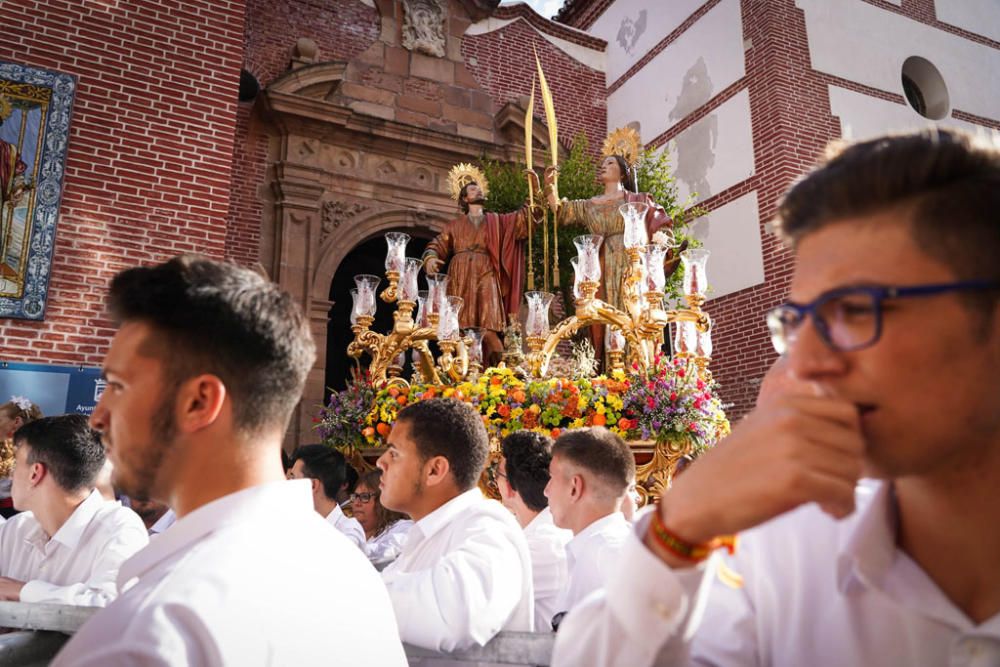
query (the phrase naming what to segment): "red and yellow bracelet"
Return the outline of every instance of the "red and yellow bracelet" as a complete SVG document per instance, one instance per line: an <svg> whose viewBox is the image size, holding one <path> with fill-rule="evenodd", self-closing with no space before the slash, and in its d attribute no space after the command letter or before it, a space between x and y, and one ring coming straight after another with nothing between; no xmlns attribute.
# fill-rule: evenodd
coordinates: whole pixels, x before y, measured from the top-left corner
<svg viewBox="0 0 1000 667"><path fill-rule="evenodd" d="M663 522L658 510L652 518L651 527L651 532L656 543L669 552L682 559L693 562L699 562L708 558L715 549L724 548L731 554L735 552L737 541L737 535L719 536L705 543L697 544L689 542L678 536L667 528Z"/></svg>

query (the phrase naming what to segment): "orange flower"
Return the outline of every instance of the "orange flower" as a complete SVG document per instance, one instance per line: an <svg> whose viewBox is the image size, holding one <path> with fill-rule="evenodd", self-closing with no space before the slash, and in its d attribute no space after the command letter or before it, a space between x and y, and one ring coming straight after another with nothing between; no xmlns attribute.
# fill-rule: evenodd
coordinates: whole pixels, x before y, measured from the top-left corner
<svg viewBox="0 0 1000 667"><path fill-rule="evenodd" d="M362 434L365 438L372 438L375 433L375 429L370 426L363 429Z"/></svg>
<svg viewBox="0 0 1000 667"><path fill-rule="evenodd" d="M391 426L388 424L383 422L379 422L376 428L379 435L383 437L388 437L391 431Z"/></svg>
<svg viewBox="0 0 1000 667"><path fill-rule="evenodd" d="M550 434L553 439L558 438L561 432L561 429L557 428L553 428L550 433Z"/></svg>
<svg viewBox="0 0 1000 667"><path fill-rule="evenodd" d="M400 391L399 390L396 386L393 386L388 389L388 393L391 397L395 398L399 396Z"/></svg>
<svg viewBox="0 0 1000 667"><path fill-rule="evenodd" d="M505 419L510 416L510 408L508 404L502 404L497 407L497 411L498 415Z"/></svg>
<svg viewBox="0 0 1000 667"><path fill-rule="evenodd" d="M605 426L607 422L605 415L601 414L595 414L593 417L593 426Z"/></svg>
<svg viewBox="0 0 1000 667"><path fill-rule="evenodd" d="M396 399L397 403L402 406L402 405L406 405L407 401L407 396L401 394L401 395L397 396Z"/></svg>
<svg viewBox="0 0 1000 667"><path fill-rule="evenodd" d="M491 381L491 384L496 385L501 385L503 380L500 376L493 376L490 381Z"/></svg>
<svg viewBox="0 0 1000 667"><path fill-rule="evenodd" d="M526 400L526 396L524 391L520 389L517 389L512 392L511 397L514 402L518 403L522 403Z"/></svg>
<svg viewBox="0 0 1000 667"><path fill-rule="evenodd" d="M629 430L631 427L631 421L623 416L618 422L618 427L623 430Z"/></svg>

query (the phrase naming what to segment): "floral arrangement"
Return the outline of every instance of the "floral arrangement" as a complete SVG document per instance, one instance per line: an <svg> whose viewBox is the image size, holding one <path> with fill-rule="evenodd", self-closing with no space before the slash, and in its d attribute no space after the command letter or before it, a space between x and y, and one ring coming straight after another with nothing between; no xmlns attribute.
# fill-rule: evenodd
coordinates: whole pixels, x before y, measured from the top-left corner
<svg viewBox="0 0 1000 667"><path fill-rule="evenodd" d="M356 450L370 445L362 432L368 424L375 400L376 392L366 372L365 374L353 374L344 390L332 392L328 403L313 420L319 435L325 443L334 444L339 450Z"/></svg>
<svg viewBox="0 0 1000 667"><path fill-rule="evenodd" d="M357 378L344 391L335 392L316 420L319 433L326 443L350 454L364 447L382 447L399 410L408 404L436 397L453 398L471 403L480 413L491 438L501 439L512 432L523 429L538 431L557 437L562 430L590 426L605 426L627 440L688 440L694 452L700 452L728 433L730 429L713 381L702 377L693 362L659 356L648 373L613 371L611 375L577 379L553 378L524 381L513 370L504 367L488 368L478 378L451 385L414 384L409 386L393 383L377 389Z"/></svg>

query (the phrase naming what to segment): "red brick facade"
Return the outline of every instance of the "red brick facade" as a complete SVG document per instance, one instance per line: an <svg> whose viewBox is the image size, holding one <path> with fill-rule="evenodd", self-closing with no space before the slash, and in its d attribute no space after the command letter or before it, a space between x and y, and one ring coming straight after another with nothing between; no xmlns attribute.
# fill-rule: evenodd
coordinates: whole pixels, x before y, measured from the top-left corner
<svg viewBox="0 0 1000 667"><path fill-rule="evenodd" d="M722 384L724 400L731 403L730 416L738 419L752 407L761 378L775 358L764 323L766 311L784 299L791 274L791 255L776 241L769 224L781 195L793 180L812 167L828 141L841 135L840 123L830 112L828 85L854 90L868 96L902 104L905 100L896 92L883 91L812 70L803 11L796 7L794 0L740 0L746 48L746 74L660 136L650 139L650 146L662 146L745 88L749 88L755 167L753 176L714 195L701 204L710 211L756 190L761 222L765 283L710 301L708 308L715 322L713 371ZM997 42L938 21L932 0L903 0L901 7L884 0L864 0L870 4L984 45L1000 48ZM607 89L610 95L720 2L707 0ZM607 0L569 0L558 18L577 28L589 28L612 3ZM999 123L955 109L954 117L996 129Z"/></svg>
<svg viewBox="0 0 1000 667"><path fill-rule="evenodd" d="M494 16L499 19L518 17L522 18L494 32L466 37L463 41L462 52L478 84L491 95L494 113L507 103L529 94L535 70L533 52L537 51L545 75L553 94L561 141L567 145L581 132L586 136L592 151L598 151L606 135L606 98L604 73L584 65L550 43L537 32L536 26L557 37L572 41L588 48L604 49L604 42L543 20L525 5L500 8ZM540 94L536 96L536 113L542 117Z"/></svg>
<svg viewBox="0 0 1000 667"><path fill-rule="evenodd" d="M65 180L45 321L0 320L0 360L100 365L113 330L103 315L103 300L109 278L122 268L139 263L158 261L183 251L196 251L220 258L224 255L236 102L242 48L243 2L236 0L119 0L83 3L72 0L8 0L0 4L0 59L77 75L79 81L72 121Z"/></svg>

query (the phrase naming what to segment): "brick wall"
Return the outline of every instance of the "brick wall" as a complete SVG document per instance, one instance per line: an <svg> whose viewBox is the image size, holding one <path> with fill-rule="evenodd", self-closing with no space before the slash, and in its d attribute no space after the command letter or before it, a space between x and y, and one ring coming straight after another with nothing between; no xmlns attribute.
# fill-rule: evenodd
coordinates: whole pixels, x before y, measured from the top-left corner
<svg viewBox="0 0 1000 667"><path fill-rule="evenodd" d="M263 89L287 70L293 47L299 37L311 38L317 45L321 61L348 60L366 49L378 38L380 22L378 11L357 0L343 0L319 4L308 0L247 0L244 36L243 68L255 76ZM240 104L237 114L232 160L232 183L225 250L227 258L250 266L260 260L261 219L263 214L261 188L264 181L268 158L268 140L266 134L256 126L252 114L252 103Z"/></svg>
<svg viewBox="0 0 1000 667"><path fill-rule="evenodd" d="M466 37L463 41L462 53L474 77L493 99L495 113L506 103L529 94L535 69L533 50L537 52L553 95L561 141L568 145L579 132L586 134L592 152L599 151L606 134L606 95L604 73L584 65L547 41L523 19L489 33ZM501 8L496 15L500 18L506 18L532 11L525 6ZM561 26L551 24L555 30L562 30L558 37L580 42L579 37ZM544 117L540 94L536 94L535 110L538 117ZM585 46L604 48L603 40L593 40Z"/></svg>
<svg viewBox="0 0 1000 667"><path fill-rule="evenodd" d="M243 2L238 0L110 0L102 3L73 0L6 0L0 4L0 59L74 74L79 80L70 136L64 192L56 240L47 311L45 321L0 320L0 360L99 365L113 332L103 313L103 298L109 279L122 267L162 260L182 251L196 251L221 258L224 254L236 101L242 48Z"/></svg>

